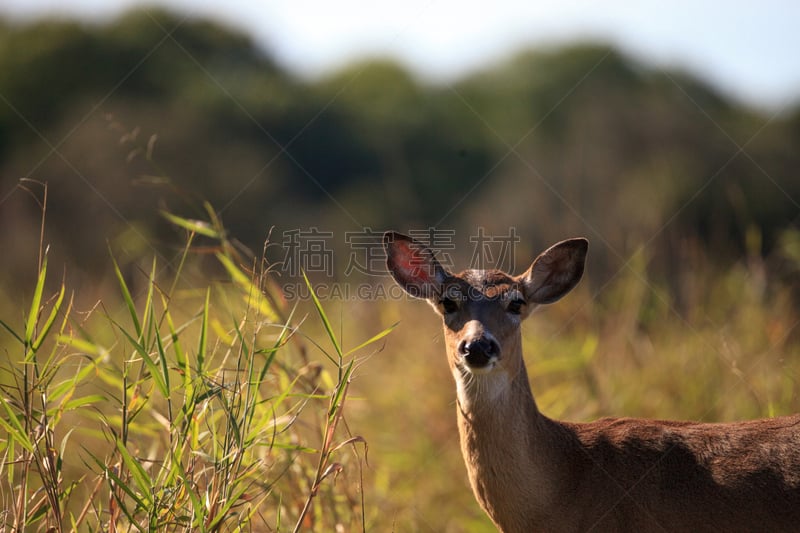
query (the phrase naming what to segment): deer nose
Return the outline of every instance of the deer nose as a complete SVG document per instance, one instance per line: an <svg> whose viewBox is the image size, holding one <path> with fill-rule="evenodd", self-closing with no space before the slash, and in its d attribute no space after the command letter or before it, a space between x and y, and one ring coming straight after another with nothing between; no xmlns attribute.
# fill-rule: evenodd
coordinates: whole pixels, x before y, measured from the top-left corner
<svg viewBox="0 0 800 533"><path fill-rule="evenodd" d="M491 360L498 357L500 352L499 346L497 342L484 336L482 336L476 339L462 340L458 349L459 353L470 367L479 368L487 366Z"/></svg>

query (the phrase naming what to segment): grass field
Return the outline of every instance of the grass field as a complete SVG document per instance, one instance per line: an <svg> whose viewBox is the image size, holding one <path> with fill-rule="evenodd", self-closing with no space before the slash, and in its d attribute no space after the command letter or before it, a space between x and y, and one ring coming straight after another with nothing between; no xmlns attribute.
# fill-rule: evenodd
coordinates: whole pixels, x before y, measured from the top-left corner
<svg viewBox="0 0 800 533"><path fill-rule="evenodd" d="M446 365L439 321L422 301L287 302L263 263L241 258L210 211L209 223L167 216L174 225L187 231L187 244L177 263L168 267L143 257L138 268L121 268L109 259L114 284L95 305L78 304L71 288L59 284L42 253L35 286L20 288L26 299L25 309L2 308L0 336L0 529L14 531L347 531L450 532L494 530L473 499L462 464L455 425L454 386ZM800 412L800 316L787 286L764 275L763 263L753 259L736 264L721 274L706 266L679 274L686 292L679 307L670 289L649 278L646 257L637 256L602 288L585 281L570 297L535 314L524 326L524 347L536 401L545 415L576 420L616 415L720 421ZM214 241L213 255L194 253L199 238Z"/></svg>

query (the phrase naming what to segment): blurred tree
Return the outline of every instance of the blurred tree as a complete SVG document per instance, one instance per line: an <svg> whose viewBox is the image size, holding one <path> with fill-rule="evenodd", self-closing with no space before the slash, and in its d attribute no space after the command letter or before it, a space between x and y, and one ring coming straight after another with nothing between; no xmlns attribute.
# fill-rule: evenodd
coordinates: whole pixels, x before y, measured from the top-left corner
<svg viewBox="0 0 800 533"><path fill-rule="evenodd" d="M456 229L463 245L479 226L502 233L512 226L524 237L521 252L531 252L543 242L580 232L595 240L593 276L610 276L641 243L649 243L652 262L668 277L690 241L719 262L751 253L756 232L758 253L768 254L784 231L798 226L800 112L771 116L740 106L686 73L650 68L602 45L585 44L556 49L529 50L449 84L428 85L389 59L364 60L317 80L296 79L242 33L215 23L155 9L141 9L99 26L55 19L24 24L0 23L0 222L8 230L0 234L0 245L24 246L37 231L39 216L33 203L13 191L22 176L50 183L50 242L60 243L62 256L91 272L106 264L106 241L117 235L135 236L140 247L166 251L172 236L157 217L161 205L191 214L205 198L221 211L229 230L256 249L273 225L278 230L315 226L338 232L370 227L423 228L434 226ZM26 270L9 265L9 279Z"/></svg>

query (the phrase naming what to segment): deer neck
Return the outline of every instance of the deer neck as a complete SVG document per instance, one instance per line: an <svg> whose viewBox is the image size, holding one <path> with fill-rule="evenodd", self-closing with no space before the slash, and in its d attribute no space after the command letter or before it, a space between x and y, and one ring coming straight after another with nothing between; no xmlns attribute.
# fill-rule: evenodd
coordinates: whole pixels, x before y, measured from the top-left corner
<svg viewBox="0 0 800 533"><path fill-rule="evenodd" d="M556 492L557 466L560 462L556 423L540 414L531 391L525 366L520 352L507 359L519 363L485 375L472 375L454 365L453 370L457 385L458 423L462 452L472 488L479 502L499 528L504 531L524 530L529 524L541 521Z"/></svg>

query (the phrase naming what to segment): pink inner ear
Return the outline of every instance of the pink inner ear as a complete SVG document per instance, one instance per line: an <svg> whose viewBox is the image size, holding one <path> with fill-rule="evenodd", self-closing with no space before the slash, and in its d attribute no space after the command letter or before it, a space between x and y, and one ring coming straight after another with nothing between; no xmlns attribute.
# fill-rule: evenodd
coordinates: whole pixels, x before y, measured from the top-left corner
<svg viewBox="0 0 800 533"><path fill-rule="evenodd" d="M427 262L425 257L416 249L408 246L404 246L404 252L397 262L399 267L403 270L407 278L413 279L423 283L428 283L432 281L431 273L431 265Z"/></svg>

